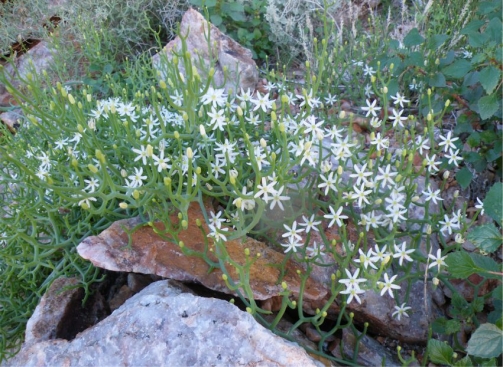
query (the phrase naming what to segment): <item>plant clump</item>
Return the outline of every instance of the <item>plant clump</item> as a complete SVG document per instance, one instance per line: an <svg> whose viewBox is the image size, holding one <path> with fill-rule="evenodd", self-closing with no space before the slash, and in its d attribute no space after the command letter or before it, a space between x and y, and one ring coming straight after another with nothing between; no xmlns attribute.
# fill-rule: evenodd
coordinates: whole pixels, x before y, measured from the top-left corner
<svg viewBox="0 0 503 367"><path fill-rule="evenodd" d="M265 91L240 90L233 96L199 76L191 55L183 51L164 63L163 75L151 67L149 54L124 62L122 72L112 74L113 68L104 69L99 84L89 78L74 84L52 83L47 73L27 76L19 90L0 72L0 79L22 108L25 118L15 136L4 129L0 135L0 183L2 190L0 225L0 285L2 316L1 352L4 359L18 345L24 322L49 284L60 275L80 275L83 288L100 279L100 272L78 257L74 247L84 238L98 233L118 219L140 216L142 223L182 248L188 256L199 256L221 270L228 288L237 291L248 312L268 328L287 337L303 323L310 323L322 337L314 352L338 362L356 363L356 356L341 359L325 353L324 340L345 328L360 338L367 333L369 323L357 324L347 307L359 303L367 291L394 301L390 315L398 320L408 318L416 306L409 301L412 284L419 281L451 290L453 310L449 318L437 318L422 361L446 364L495 364L501 353L501 264L489 256L501 248L501 183L495 184L485 197L470 198L478 204L470 214L467 202L448 201L443 193L455 175L462 188L468 187L473 169L472 153L483 156L486 164L501 168L497 142L501 103L495 96L501 92L501 83L492 83L485 75L500 76L497 55L497 6L480 5L479 19L460 32L473 40L469 50L485 47L471 63L457 50L437 51L453 37L446 34L424 36L414 27L401 42L387 38L365 38L343 45L325 3L321 14L323 39L312 38L313 63L306 61L304 83L300 85L287 79L285 66L268 71ZM260 238L306 269L298 274L302 282L299 300L291 301L288 284L283 283L282 305L271 321L253 298L248 276L256 255L248 253L245 265L233 263L226 251L225 241L246 236ZM205 249L218 257L216 263L205 254L188 251L178 237L191 220L188 214L189 203L198 202L202 209L205 196L219 202L214 211L204 212L209 229ZM313 316L303 312L302 291L315 266L338 268L330 277L330 298ZM464 300L452 282L474 274L480 276L473 301ZM299 321L285 334L275 328L288 309L296 310ZM340 315L326 331L327 309L336 302L340 307ZM474 333L465 347L455 335L462 327ZM456 126L445 125L445 119L457 109L463 112ZM399 348L398 357L405 366L418 360L415 355L402 355ZM499 286L478 297L478 289L487 281ZM484 226L477 226L477 219L484 211L490 219ZM450 346L438 340L441 333L454 336ZM478 318L487 303L492 311L483 322ZM468 239L475 245L475 252L467 252L462 245ZM464 123L469 131L468 138L455 129ZM217 19L218 11L239 12L241 8L213 11L207 13ZM96 37L89 45L100 44L100 33L92 30ZM463 145L466 140L474 141L468 153ZM338 236L328 239L327 230L334 230ZM180 74L177 63L183 63L186 74ZM239 277L231 277L230 268L236 269ZM163 231L153 224L162 221ZM173 213L180 221L171 221Z"/></svg>

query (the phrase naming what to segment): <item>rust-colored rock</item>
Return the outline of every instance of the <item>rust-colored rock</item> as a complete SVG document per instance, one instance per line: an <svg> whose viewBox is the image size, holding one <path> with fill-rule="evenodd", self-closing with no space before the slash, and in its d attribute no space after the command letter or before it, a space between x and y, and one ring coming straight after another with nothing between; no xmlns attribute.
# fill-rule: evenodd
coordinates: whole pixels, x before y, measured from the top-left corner
<svg viewBox="0 0 503 367"><path fill-rule="evenodd" d="M131 248L128 248L128 236L126 231L140 224L140 219L134 218L116 222L98 236L87 237L76 249L82 257L91 261L94 265L108 270L152 274L181 281L199 283L210 289L235 295L236 293L229 290L222 279L222 273L218 268L211 271L209 265L200 257L184 255L180 247L172 242L164 240L148 225L141 227L132 234ZM249 281L255 300L265 300L278 295L282 290L281 281L285 281L296 297L300 288L300 278L296 272L303 269L291 261L287 261L284 277L280 279L280 271L277 265L284 261L284 254L274 251L261 242L247 237L246 238L227 241L225 246L230 258L240 264L246 263L244 250L248 248L251 256L261 255L250 268ZM183 241L186 248L199 252L204 251L205 237L195 223L198 218L204 224L205 221L198 204L193 202L188 211L189 227L179 233L178 240ZM320 302L327 294L326 288L309 279L304 289L304 299L309 302ZM226 263L227 268L232 279L237 282L238 277L234 268ZM156 229L163 230L161 223L155 223ZM210 259L216 262L216 257L209 252ZM209 247L213 248L213 241L208 239ZM179 220L173 215L172 219L175 224ZM207 226L203 224L205 231L209 232Z"/></svg>

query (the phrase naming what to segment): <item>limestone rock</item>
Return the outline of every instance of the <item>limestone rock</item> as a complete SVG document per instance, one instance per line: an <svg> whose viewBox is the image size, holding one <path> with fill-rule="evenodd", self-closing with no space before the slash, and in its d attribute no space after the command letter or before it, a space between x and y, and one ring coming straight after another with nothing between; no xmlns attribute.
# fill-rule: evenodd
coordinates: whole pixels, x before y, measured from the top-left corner
<svg viewBox="0 0 503 367"><path fill-rule="evenodd" d="M8 64L4 68L4 72L11 83L17 88L20 84L19 79L25 78L29 73L38 74L42 73L42 71L47 69L53 60L53 52L46 41L42 41L15 60L13 65ZM0 84L0 101L7 106L11 102L11 96L7 91L5 85Z"/></svg>
<svg viewBox="0 0 503 367"><path fill-rule="evenodd" d="M189 9L183 16L180 26L180 34L184 37L186 36L187 51L192 55L192 62L197 68L203 82L208 77L207 72L211 66L210 59L215 61L215 72L213 82L215 88L223 86L228 94L231 90L235 92L241 88L245 90L249 89L253 92L258 81L258 69L252 58L251 51L243 47L219 30L212 24L207 22L205 18L194 9ZM174 40L168 43L161 52L165 54L168 60L172 60L173 52L180 53L182 49L181 39L178 35ZM165 70L162 66L162 57L160 53L153 57L153 64L163 74ZM179 62L179 69L182 74L186 75L185 69L182 62ZM228 74L224 85L224 67ZM208 28L210 37L211 49L208 45ZM198 65L199 57L204 66Z"/></svg>
<svg viewBox="0 0 503 367"><path fill-rule="evenodd" d="M359 342L359 347L357 361L358 366L391 366L389 367L401 366L401 364L388 350L375 340L367 335L365 335ZM352 358L356 345L356 336L347 328L342 329L342 341L338 341L331 343L330 348L333 355L339 358L343 357L340 351L340 343L342 343L342 348L343 352L347 358Z"/></svg>
<svg viewBox="0 0 503 367"><path fill-rule="evenodd" d="M387 295L383 296L371 290L366 292L360 296L362 303L360 304L354 301L348 305L348 309L355 313L355 320L361 323L369 322L369 331L377 335L387 336L408 343L422 343L427 341L428 337L428 328L434 319L442 315L441 311L433 301L431 283L425 288L422 280L412 284L407 305L411 306L413 309L408 312L409 317L402 317L400 321L393 317L392 315L396 301ZM400 299L404 299L405 293L404 286L400 292Z"/></svg>
<svg viewBox="0 0 503 367"><path fill-rule="evenodd" d="M3 124L6 125L9 130L14 133L19 127L21 123L23 116L21 109L16 109L11 111L5 112L0 114L0 119Z"/></svg>
<svg viewBox="0 0 503 367"><path fill-rule="evenodd" d="M95 326L86 330L70 341L59 339L42 341L35 344L25 346L17 356L7 362L5 366L187 366L228 366L232 365L249 366L321 366L319 362L313 360L302 348L275 335L258 324L252 316L226 301L216 299L196 297L170 285L170 281L160 281L152 284L130 299L110 316Z"/></svg>
<svg viewBox="0 0 503 367"><path fill-rule="evenodd" d="M52 284L42 298L36 308L32 316L28 321L25 334L25 343L29 344L58 338L69 339L73 338L76 334L95 324L109 314L106 308L104 301L100 293L94 293L88 303L94 306L90 307L83 307L82 302L84 295L84 290L79 286L79 280L74 278L58 278Z"/></svg>

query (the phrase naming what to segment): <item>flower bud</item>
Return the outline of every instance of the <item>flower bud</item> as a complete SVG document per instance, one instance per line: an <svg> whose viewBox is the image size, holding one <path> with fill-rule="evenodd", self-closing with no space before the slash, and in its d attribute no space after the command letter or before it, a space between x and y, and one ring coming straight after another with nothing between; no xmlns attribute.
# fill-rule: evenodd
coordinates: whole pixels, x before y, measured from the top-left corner
<svg viewBox="0 0 503 367"><path fill-rule="evenodd" d="M426 234L431 235L432 231L432 228L430 224L428 224L426 228Z"/></svg>
<svg viewBox="0 0 503 367"><path fill-rule="evenodd" d="M386 94L388 93L388 90L387 86L384 86L383 89L383 93Z"/></svg>
<svg viewBox="0 0 503 367"><path fill-rule="evenodd" d="M70 104L74 105L75 104L75 100L73 96L70 94L68 94L68 99L70 103Z"/></svg>
<svg viewBox="0 0 503 367"><path fill-rule="evenodd" d="M245 256L249 256L250 255L250 251L249 248L245 248L244 252L245 254Z"/></svg>
<svg viewBox="0 0 503 367"><path fill-rule="evenodd" d="M175 131L174 134L174 138L178 140L180 137L180 135L178 131Z"/></svg>
<svg viewBox="0 0 503 367"><path fill-rule="evenodd" d="M189 146L186 151L186 156L187 154L188 159L192 159L194 155L192 150Z"/></svg>
<svg viewBox="0 0 503 367"><path fill-rule="evenodd" d="M340 119L344 119L346 117L346 113L343 109L341 112L340 110L339 117Z"/></svg>
<svg viewBox="0 0 503 367"><path fill-rule="evenodd" d="M169 187L170 186L172 181L171 182L171 178L167 177L164 177L163 181L165 186Z"/></svg>
<svg viewBox="0 0 503 367"><path fill-rule="evenodd" d="M337 173L338 175L342 175L343 171L343 169L342 165L339 165L337 169Z"/></svg>
<svg viewBox="0 0 503 367"><path fill-rule="evenodd" d="M139 191L135 189L136 190L134 190L132 195L135 200L138 200L140 196L140 195Z"/></svg>
<svg viewBox="0 0 503 367"><path fill-rule="evenodd" d="M443 179L446 180L449 178L450 172L451 171L445 171L443 174Z"/></svg>
<svg viewBox="0 0 503 367"><path fill-rule="evenodd" d="M183 229L185 229L189 226L188 225L187 219L186 221L185 219L181 221L181 225Z"/></svg>
<svg viewBox="0 0 503 367"><path fill-rule="evenodd" d="M178 244L180 248L184 248L184 246L185 246L183 241L179 241L179 244Z"/></svg>
<svg viewBox="0 0 503 367"><path fill-rule="evenodd" d="M260 144L262 148L266 148L267 144L268 143L264 140L266 139L261 138L260 140Z"/></svg>
<svg viewBox="0 0 503 367"><path fill-rule="evenodd" d="M119 203L119 207L122 209L126 209L128 208L128 204L124 202L120 202L122 203Z"/></svg>
<svg viewBox="0 0 503 367"><path fill-rule="evenodd" d="M383 260L382 263L382 265L386 265L391 259L391 256L390 255L386 255Z"/></svg>
<svg viewBox="0 0 503 367"><path fill-rule="evenodd" d="M92 164L88 164L88 168L92 173L96 173L98 172L98 168Z"/></svg>
<svg viewBox="0 0 503 367"><path fill-rule="evenodd" d="M203 137L207 137L206 130L205 132L205 127L201 124L200 126L199 124L199 129L200 133Z"/></svg>
<svg viewBox="0 0 503 367"><path fill-rule="evenodd" d="M229 172L230 177L233 178L237 178L238 176L238 171L234 169L231 169Z"/></svg>
<svg viewBox="0 0 503 367"><path fill-rule="evenodd" d="M459 233L458 232L455 236L455 242L459 244L461 244L465 242L465 241L461 234Z"/></svg>
<svg viewBox="0 0 503 367"><path fill-rule="evenodd" d="M285 291L287 288L287 283L283 281L281 284L282 287Z"/></svg>
<svg viewBox="0 0 503 367"><path fill-rule="evenodd" d="M449 99L447 100L446 100L445 105L446 109L450 104L451 103Z"/></svg>
<svg viewBox="0 0 503 367"><path fill-rule="evenodd" d="M414 202L420 201L418 200L420 199L419 196L415 195L417 196L412 197L411 201Z"/></svg>
<svg viewBox="0 0 503 367"><path fill-rule="evenodd" d="M241 208L242 206L242 199L238 197L238 198L233 201L233 203L236 207Z"/></svg>
<svg viewBox="0 0 503 367"><path fill-rule="evenodd" d="M102 150L96 149L95 151L95 155L98 160L102 163L105 163L106 157L105 159L105 155L100 151Z"/></svg>
<svg viewBox="0 0 503 367"><path fill-rule="evenodd" d="M439 279L436 277L435 276L432 280L433 284L436 286L440 285L439 284Z"/></svg>

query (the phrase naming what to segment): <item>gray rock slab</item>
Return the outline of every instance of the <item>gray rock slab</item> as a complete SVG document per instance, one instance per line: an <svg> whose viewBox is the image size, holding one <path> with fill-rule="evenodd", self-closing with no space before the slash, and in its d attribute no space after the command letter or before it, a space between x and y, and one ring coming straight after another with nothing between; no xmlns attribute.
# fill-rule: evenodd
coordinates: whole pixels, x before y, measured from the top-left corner
<svg viewBox="0 0 503 367"><path fill-rule="evenodd" d="M201 298L170 286L170 281L166 280L153 283L132 298L103 321L79 334L71 341L60 339L48 340L25 346L17 356L2 365L7 366L168 366L317 366L321 364L314 360L300 347L275 335L257 323L252 316L226 301L210 298Z"/></svg>

